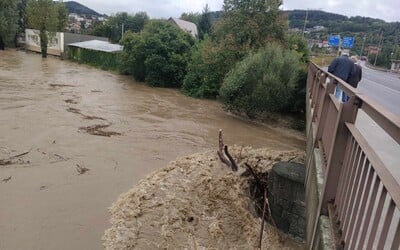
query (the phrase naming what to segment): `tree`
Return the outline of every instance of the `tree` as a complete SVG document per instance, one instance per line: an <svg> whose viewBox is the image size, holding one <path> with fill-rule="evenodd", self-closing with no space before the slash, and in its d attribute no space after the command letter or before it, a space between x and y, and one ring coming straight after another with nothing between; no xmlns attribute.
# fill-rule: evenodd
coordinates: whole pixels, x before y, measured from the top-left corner
<svg viewBox="0 0 400 250"><path fill-rule="evenodd" d="M237 54L233 47L229 47L225 44L213 42L207 35L193 50L191 60L188 67L188 72L185 77L182 89L183 93L193 97L202 98L207 98L212 99L217 97L223 79L228 71L234 66L241 54Z"/></svg>
<svg viewBox="0 0 400 250"><path fill-rule="evenodd" d="M27 25L27 19L26 12L27 4L28 0L19 0L17 6L19 18L18 16L18 32L20 33L24 33Z"/></svg>
<svg viewBox="0 0 400 250"><path fill-rule="evenodd" d="M13 0L1 0L0 3L0 49L4 49L5 46L9 46L13 44L18 27L18 17L17 2Z"/></svg>
<svg viewBox="0 0 400 250"><path fill-rule="evenodd" d="M211 41L206 41L204 46L199 46L199 52L194 54L191 62L189 66L189 71L184 83L183 92L196 97L202 97L213 98L217 97L220 87L225 76L234 66L238 62L251 51L259 49L272 41L276 41L282 44L287 42L286 36L287 26L285 17L281 15L279 8L281 1L273 0L224 0L224 8L223 17L219 24L215 25L211 37ZM208 12L206 9L203 14Z"/></svg>
<svg viewBox="0 0 400 250"><path fill-rule="evenodd" d="M66 17L60 16L64 12L60 6L63 3L55 3L51 0L29 0L27 7L27 12L28 24L30 28L37 29L40 33L39 38L40 36L41 49L42 57L47 57L47 47L49 39L53 37L56 31L60 28L65 27L64 22L65 24Z"/></svg>
<svg viewBox="0 0 400 250"><path fill-rule="evenodd" d="M201 15L198 25L199 29L199 38L202 39L203 39L206 34L210 34L211 32L212 24L211 26L210 12L208 4L206 4Z"/></svg>
<svg viewBox="0 0 400 250"><path fill-rule="evenodd" d="M100 25L94 29L93 34L95 35L108 37L112 42L119 42L122 37L122 32L132 31L133 32L140 32L144 27L147 22L148 22L149 18L146 12L139 12L134 15L130 15L126 12L122 12L110 17L108 21L104 25Z"/></svg>
<svg viewBox="0 0 400 250"><path fill-rule="evenodd" d="M197 25L199 25L199 22L201 18L201 16L197 11L196 13L192 12L185 12L181 14L180 19L194 23Z"/></svg>
<svg viewBox="0 0 400 250"><path fill-rule="evenodd" d="M232 37L235 44L240 47L248 47L252 49L258 49L273 41L280 43L285 43L286 39L287 24L286 17L282 15L279 8L282 4L282 0L271 0L267 1L263 0L224 0L224 10L223 19L216 32L217 39L223 39L228 36Z"/></svg>
<svg viewBox="0 0 400 250"><path fill-rule="evenodd" d="M66 6L66 5L61 2L62 3L55 3L56 5L58 21L57 24L57 31L63 31L66 29L68 22L68 10Z"/></svg>
<svg viewBox="0 0 400 250"><path fill-rule="evenodd" d="M229 110L247 114L251 118L259 114L274 112L285 112L291 110L292 100L295 90L300 67L300 62L297 53L291 50L285 49L278 44L272 43L254 54L250 54L235 66L226 76L220 91L220 99Z"/></svg>
<svg viewBox="0 0 400 250"><path fill-rule="evenodd" d="M134 78L139 81L145 81L153 86L164 87L181 87L185 75L187 71L187 66L194 41L190 34L181 30L168 22L154 20L147 23L141 33L127 32L121 42L124 46L124 50L121 57L122 65L124 65L123 72L133 74Z"/></svg>

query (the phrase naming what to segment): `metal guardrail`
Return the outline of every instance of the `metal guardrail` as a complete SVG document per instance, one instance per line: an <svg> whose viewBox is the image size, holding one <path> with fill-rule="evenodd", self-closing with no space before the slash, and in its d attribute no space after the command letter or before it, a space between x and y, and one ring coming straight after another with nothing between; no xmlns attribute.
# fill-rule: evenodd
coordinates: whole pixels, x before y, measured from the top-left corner
<svg viewBox="0 0 400 250"><path fill-rule="evenodd" d="M307 135L306 184L311 167L315 167L312 162L312 155L317 147L321 153L322 167L324 177L322 191L320 195L317 213L312 221L313 225L310 245L312 249L317 239L317 228L320 215L332 211L330 215L332 221L338 228L337 243L348 249L399 249L400 243L400 218L394 214L400 210L400 185L374 151L354 124L360 108L369 116L400 145L400 119L343 81L314 64L310 62L308 71L307 88ZM340 103L333 95L336 86L340 87L350 98L348 102Z"/></svg>

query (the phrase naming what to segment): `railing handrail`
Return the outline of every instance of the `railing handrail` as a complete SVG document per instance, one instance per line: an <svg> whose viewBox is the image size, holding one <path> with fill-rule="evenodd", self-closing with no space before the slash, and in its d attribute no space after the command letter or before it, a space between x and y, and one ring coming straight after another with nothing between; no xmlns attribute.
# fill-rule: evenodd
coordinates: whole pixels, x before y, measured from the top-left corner
<svg viewBox="0 0 400 250"><path fill-rule="evenodd" d="M341 79L330 73L326 71L319 66L312 62L311 64L324 73L336 81L345 93L349 96L356 96L359 102L358 105L380 126L398 143L400 144L400 117L383 107L375 101L368 97L364 94Z"/></svg>
<svg viewBox="0 0 400 250"><path fill-rule="evenodd" d="M321 161L324 178L318 202L317 213L310 221L313 225L308 240L309 246L313 247L316 239L318 223L322 211L329 206L333 206L334 212L333 216L337 221L342 233L340 237L347 249L356 247L358 243L362 245L367 244L367 248L371 248L376 242L381 249L384 245L391 222L398 223L392 245L396 250L400 244L400 221L398 217L393 217L393 211L400 208L400 184L378 155L376 149L371 147L367 140L366 135L361 133L358 126L358 117L363 121L363 116L357 116L359 110L361 110L395 141L400 145L400 118L357 89L315 64L311 62L308 69L307 92L307 135L312 138L307 138L307 154L318 152ZM346 102L339 102L334 95L334 86L339 86L350 99ZM312 156L307 156L307 173L311 173L310 167L318 167ZM390 205L383 216L384 204L387 197L390 201ZM370 230L368 242L363 242L366 236L369 228ZM383 222L382 231L378 230L379 221ZM375 197L380 201L375 207ZM371 213L374 206L377 213ZM307 185L313 185L311 180L310 184L306 178ZM354 226L362 228L360 232ZM373 180L374 186L369 189ZM318 147L319 151L313 151ZM377 194L381 187L380 194Z"/></svg>
<svg viewBox="0 0 400 250"><path fill-rule="evenodd" d="M346 125L358 143L359 143L360 147L365 154L369 156L369 160L374 169L379 177L383 182L383 184L387 190L397 207L400 207L400 185L390 172L385 166L381 159L380 159L376 153L369 145L358 130L354 126L353 124L346 124Z"/></svg>

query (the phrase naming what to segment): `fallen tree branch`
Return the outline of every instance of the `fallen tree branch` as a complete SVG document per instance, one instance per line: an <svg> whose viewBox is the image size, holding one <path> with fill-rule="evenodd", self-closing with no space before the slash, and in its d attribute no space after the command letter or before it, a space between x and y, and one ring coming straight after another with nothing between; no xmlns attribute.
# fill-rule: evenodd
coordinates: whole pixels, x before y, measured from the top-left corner
<svg viewBox="0 0 400 250"><path fill-rule="evenodd" d="M256 174L250 165L246 162L245 165L255 180L260 189L260 190L264 190L265 189L264 186L261 181L257 174Z"/></svg>
<svg viewBox="0 0 400 250"><path fill-rule="evenodd" d="M30 150L28 151L27 151L23 153L10 157L9 159L17 158L25 155L31 152L31 150Z"/></svg>
<svg viewBox="0 0 400 250"><path fill-rule="evenodd" d="M76 168L79 174L80 175L84 174L91 169L84 167L83 167L78 164L76 164L77 168Z"/></svg>
<svg viewBox="0 0 400 250"><path fill-rule="evenodd" d="M232 168L230 161L227 159L224 153L224 145L222 135L222 131L220 128L219 133L219 144L217 152L218 155L220 160L226 165L231 168Z"/></svg>
<svg viewBox="0 0 400 250"><path fill-rule="evenodd" d="M263 207L262 218L260 234L259 243L259 249L262 249L262 240L264 228L265 219L263 218L265 218L265 214L267 203L267 197L266 190L264 190L264 200L263 204L264 203Z"/></svg>
<svg viewBox="0 0 400 250"><path fill-rule="evenodd" d="M16 155L10 157L5 159L0 159L0 165L2 165L2 166L15 164L12 160L16 158L18 158L27 154L31 152L31 148L30 150Z"/></svg>
<svg viewBox="0 0 400 250"><path fill-rule="evenodd" d="M11 180L12 176L7 177L9 178L5 178L1 181L5 183Z"/></svg>
<svg viewBox="0 0 400 250"><path fill-rule="evenodd" d="M230 165L232 169L232 171L236 172L238 170L238 166L234 159L233 158L228 151L228 147L226 144L224 147L224 151L229 160L231 164Z"/></svg>
<svg viewBox="0 0 400 250"><path fill-rule="evenodd" d="M238 170L238 166L236 162L230 154L228 150L228 146L223 144L222 131L220 128L219 133L219 144L217 152L218 155L220 160L226 165L232 169L232 171L236 172Z"/></svg>

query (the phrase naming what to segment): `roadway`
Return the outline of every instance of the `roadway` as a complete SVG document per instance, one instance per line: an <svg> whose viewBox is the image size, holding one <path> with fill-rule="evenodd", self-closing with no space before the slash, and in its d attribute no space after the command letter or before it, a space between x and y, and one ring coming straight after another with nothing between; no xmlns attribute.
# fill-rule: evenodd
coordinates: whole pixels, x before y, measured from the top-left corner
<svg viewBox="0 0 400 250"><path fill-rule="evenodd" d="M400 116L400 74L396 74L387 72L379 71L366 67L364 63L361 63L363 76L361 81L358 86L358 90L362 92L368 96L373 99L393 113Z"/></svg>
<svg viewBox="0 0 400 250"><path fill-rule="evenodd" d="M364 63L361 63L363 71L363 76L361 81L358 86L358 90L376 101L376 102L396 115L400 117L400 74L396 74L388 72L379 71L366 67ZM355 124L367 141L377 154L396 180L400 183L400 168L398 167L400 164L400 145L393 139L374 121L363 111L359 110Z"/></svg>

